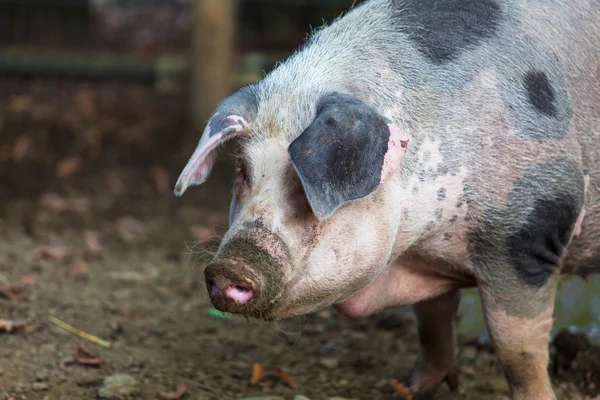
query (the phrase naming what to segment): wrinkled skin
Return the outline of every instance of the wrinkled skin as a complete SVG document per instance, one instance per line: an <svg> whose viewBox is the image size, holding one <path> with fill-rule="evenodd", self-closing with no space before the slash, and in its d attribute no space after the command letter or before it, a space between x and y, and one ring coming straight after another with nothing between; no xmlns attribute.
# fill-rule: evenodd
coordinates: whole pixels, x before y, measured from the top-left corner
<svg viewBox="0 0 600 400"><path fill-rule="evenodd" d="M489 331L515 400L555 398L547 374L549 336L556 286L561 272L586 275L600 271L600 84L596 76L600 67L599 0L551 1L475 0L371 0L329 26L317 31L303 48L263 80L233 93L216 109L195 152L176 185L176 194L207 180L220 144L235 137L239 148L229 226L216 255L204 272L212 303L221 310L269 320L301 315L330 305L349 317L362 317L384 308L415 303L422 352L407 383L416 398L432 398L442 381L457 387L453 318L458 307L460 288L478 286Z"/></svg>

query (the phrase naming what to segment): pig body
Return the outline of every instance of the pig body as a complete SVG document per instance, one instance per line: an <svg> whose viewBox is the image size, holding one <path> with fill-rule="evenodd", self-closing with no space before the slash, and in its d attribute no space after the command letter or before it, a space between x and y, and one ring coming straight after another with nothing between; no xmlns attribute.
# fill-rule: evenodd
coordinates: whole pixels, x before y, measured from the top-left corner
<svg viewBox="0 0 600 400"><path fill-rule="evenodd" d="M556 284L561 273L575 273L585 276L600 271L600 4L598 0L551 1L481 0L370 0L313 34L302 48L261 81L243 88L223 101L213 115L196 150L175 186L177 195L207 179L220 143L238 137L240 150L230 212L230 226L213 261L205 270L208 289L216 308L264 319L290 317L333 304L342 314L357 317L385 308L414 303L423 349L407 384L418 399L432 397L443 380L457 388L453 319L459 304L461 287L479 287L487 325L515 399L554 399L546 370Z"/></svg>

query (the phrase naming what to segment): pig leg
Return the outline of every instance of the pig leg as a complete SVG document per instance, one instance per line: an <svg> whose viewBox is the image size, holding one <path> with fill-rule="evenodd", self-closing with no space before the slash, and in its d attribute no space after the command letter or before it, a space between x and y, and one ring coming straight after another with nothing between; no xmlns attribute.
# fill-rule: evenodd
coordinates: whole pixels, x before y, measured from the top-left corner
<svg viewBox="0 0 600 400"><path fill-rule="evenodd" d="M500 288L488 287L480 287L480 293L487 326L489 334L503 368L505 376L509 384L513 400L555 400L547 370L549 358L548 350L557 278L549 280L543 287L534 291L516 283L506 284L499 284Z"/></svg>
<svg viewBox="0 0 600 400"><path fill-rule="evenodd" d="M455 319L460 301L460 290L453 290L438 297L420 302L413 306L418 322L418 333L420 345L420 354L406 383L412 393L415 400L424 400L433 399L441 384L446 381L452 391L457 391L458 385L456 354Z"/></svg>

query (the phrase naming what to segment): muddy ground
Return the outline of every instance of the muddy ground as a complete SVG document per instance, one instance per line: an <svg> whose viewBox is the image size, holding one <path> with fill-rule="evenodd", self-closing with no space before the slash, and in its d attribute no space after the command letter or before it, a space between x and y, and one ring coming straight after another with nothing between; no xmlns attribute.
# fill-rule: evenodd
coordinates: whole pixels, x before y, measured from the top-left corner
<svg viewBox="0 0 600 400"><path fill-rule="evenodd" d="M93 399L101 395L110 397L110 377L121 373L132 398L235 399L253 396L280 396L289 400L299 393L314 400L338 397L349 399L390 399L395 395L388 381L406 375L418 351L414 322L410 314L391 311L360 320L348 320L327 309L311 315L275 324L212 316L204 284L192 281L226 226L231 167L227 162L219 166L204 188L191 190L181 199L174 198L170 189L194 146L184 95L158 95L152 88L128 83L87 83L14 79L0 80L0 320L0 342L0 399ZM586 338L562 332L553 353L552 375L559 399L583 399L598 396L600 386L600 351L588 345ZM461 396L450 397L446 391L440 393L442 399L508 399L508 389L492 350L476 338L461 336ZM49 321L51 316L111 343L109 349L69 333ZM252 386L251 382L256 363L267 373L279 370L282 377L265 376Z"/></svg>

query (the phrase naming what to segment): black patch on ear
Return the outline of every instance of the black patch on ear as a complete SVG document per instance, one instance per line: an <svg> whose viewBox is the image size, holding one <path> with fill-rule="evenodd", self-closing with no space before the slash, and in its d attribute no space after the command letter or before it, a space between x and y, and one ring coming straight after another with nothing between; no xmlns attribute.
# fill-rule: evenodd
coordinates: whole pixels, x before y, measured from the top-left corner
<svg viewBox="0 0 600 400"><path fill-rule="evenodd" d="M547 74L541 71L537 71L533 70L526 73L523 79L523 83L526 89L529 101L535 108L538 111L548 116L556 117L557 111L555 103L554 105L555 97L554 89L549 81Z"/></svg>
<svg viewBox="0 0 600 400"><path fill-rule="evenodd" d="M209 120L209 138L231 126L237 124L246 130L246 127L242 120L232 120L228 118L231 115L241 116L248 122L252 120L257 111L258 105L255 93L256 88L255 84L249 84L239 89L227 97L219 104Z"/></svg>
<svg viewBox="0 0 600 400"><path fill-rule="evenodd" d="M398 20L399 27L406 32L413 41L417 43L419 50L435 64L442 64L456 59L463 50L475 46L481 41L494 35L500 22L502 13L500 6L494 0L397 0Z"/></svg>
<svg viewBox="0 0 600 400"><path fill-rule="evenodd" d="M320 214L329 215L345 202L363 197L372 192L380 183L382 168L387 149L390 133L387 120L362 101L350 95L339 93L331 93L323 98L317 106L316 117L309 127L290 145L288 151L300 178L312 209Z"/></svg>

